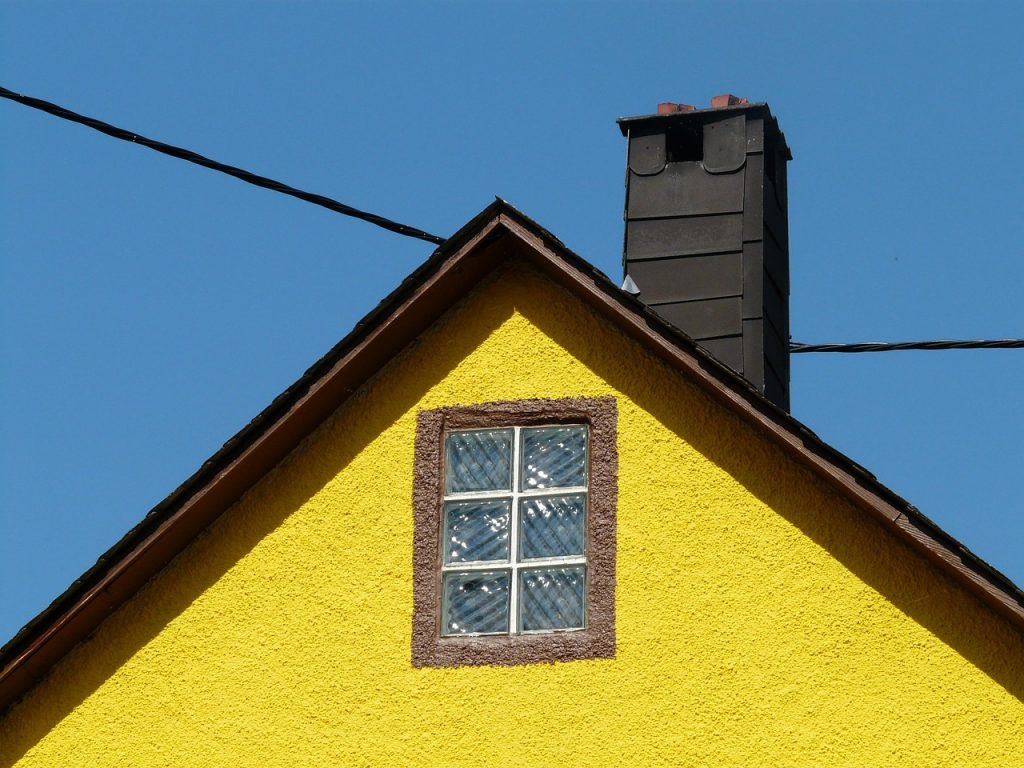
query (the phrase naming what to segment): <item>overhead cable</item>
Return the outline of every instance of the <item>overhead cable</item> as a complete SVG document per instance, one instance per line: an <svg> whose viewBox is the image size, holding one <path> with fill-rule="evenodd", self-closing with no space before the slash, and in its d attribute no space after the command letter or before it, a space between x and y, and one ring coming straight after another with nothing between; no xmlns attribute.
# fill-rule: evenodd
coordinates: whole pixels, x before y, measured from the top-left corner
<svg viewBox="0 0 1024 768"><path fill-rule="evenodd" d="M821 344L808 344L791 342L789 346L790 353L816 352L827 352L850 353L913 350L989 349L1009 349L1024 348L1024 339L1000 339L998 340L944 340L889 343L877 342Z"/></svg>
<svg viewBox="0 0 1024 768"><path fill-rule="evenodd" d="M242 169L221 163L188 150L144 137L135 133L77 113L47 101L15 93L0 86L0 96L60 118L81 124L115 138L141 145L161 153L230 175L245 182L306 201L344 215L360 219L398 234L423 240L440 245L444 243L445 239L417 228L402 224L372 213L365 212L325 196L304 191Z"/></svg>

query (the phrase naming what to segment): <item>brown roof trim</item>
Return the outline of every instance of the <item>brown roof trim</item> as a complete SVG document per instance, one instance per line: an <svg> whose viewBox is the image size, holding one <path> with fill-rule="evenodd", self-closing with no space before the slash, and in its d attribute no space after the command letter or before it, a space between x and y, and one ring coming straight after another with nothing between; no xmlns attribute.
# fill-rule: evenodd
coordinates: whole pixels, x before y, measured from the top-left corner
<svg viewBox="0 0 1024 768"><path fill-rule="evenodd" d="M0 712L22 696L65 655L288 454L353 392L512 252L523 255L559 283L573 291L666 362L693 377L718 401L761 428L771 439L959 581L1019 628L1024 630L1024 594L1009 579L990 567L847 457L833 449L788 414L768 402L744 380L710 356L685 335L652 312L534 222L503 201L496 200L456 233L358 324L349 334L144 518L61 595L0 650Z"/></svg>
<svg viewBox="0 0 1024 768"><path fill-rule="evenodd" d="M584 293L600 311L617 320L620 328L658 354L665 361L693 376L710 394L739 415L755 423L792 456L850 498L969 589L1019 628L1024 630L1024 593L1009 579L973 553L851 459L833 448L792 416L766 399L741 377L715 359L684 334L632 296L619 289L607 277L558 242L544 243L547 233L529 221L535 232L506 214L506 225L546 256L553 267L558 260L571 262L577 271L557 269L548 272L555 280Z"/></svg>
<svg viewBox="0 0 1024 768"><path fill-rule="evenodd" d="M0 649L0 713L33 686L48 670L164 566L294 448L348 396L463 295L464 287L478 281L499 262L501 254L492 235L498 226L498 213L506 204L496 201L454 235L360 322L349 334L147 515L60 596ZM455 270L458 277L442 280Z"/></svg>

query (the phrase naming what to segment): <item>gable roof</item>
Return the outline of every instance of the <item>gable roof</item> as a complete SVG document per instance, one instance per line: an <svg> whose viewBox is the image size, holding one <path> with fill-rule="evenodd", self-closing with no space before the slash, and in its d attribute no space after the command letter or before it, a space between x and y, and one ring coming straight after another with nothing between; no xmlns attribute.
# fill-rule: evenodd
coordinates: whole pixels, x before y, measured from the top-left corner
<svg viewBox="0 0 1024 768"><path fill-rule="evenodd" d="M187 479L0 650L0 712L24 694L62 658L288 454L356 390L501 262L513 255L526 260L605 317L663 361L696 382L708 394L767 437L782 450L970 590L1024 632L1024 592L847 457L831 447L786 412L773 405L739 375L717 361L681 331L668 323L518 210L498 198L449 239L358 324L353 330Z"/></svg>

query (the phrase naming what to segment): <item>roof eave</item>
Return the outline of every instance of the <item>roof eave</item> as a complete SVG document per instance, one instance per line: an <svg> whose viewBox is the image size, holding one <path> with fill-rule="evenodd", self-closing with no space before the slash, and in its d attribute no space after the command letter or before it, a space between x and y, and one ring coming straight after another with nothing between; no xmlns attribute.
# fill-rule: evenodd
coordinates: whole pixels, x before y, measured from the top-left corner
<svg viewBox="0 0 1024 768"><path fill-rule="evenodd" d="M330 351L153 510L65 592L0 650L0 712L26 692L60 659L278 463L373 374L432 323L505 257L516 242L530 246L516 250L666 361L689 374L720 402L754 423L794 457L884 523L893 532L967 586L984 601L1024 631L1024 593L866 472L757 392L749 384L579 256L568 250L557 238L499 198L442 245Z"/></svg>
<svg viewBox="0 0 1024 768"><path fill-rule="evenodd" d="M486 253L486 241L499 225L499 214L508 204L497 199L456 233L357 324L352 331L222 447L189 478L150 511L144 519L101 556L96 563L0 649L0 713L29 688L52 666L247 491L260 477L267 473L356 389L420 332L461 296L460 287L494 267L491 260L475 257L464 264L455 256ZM437 283L454 265L459 265L460 280Z"/></svg>

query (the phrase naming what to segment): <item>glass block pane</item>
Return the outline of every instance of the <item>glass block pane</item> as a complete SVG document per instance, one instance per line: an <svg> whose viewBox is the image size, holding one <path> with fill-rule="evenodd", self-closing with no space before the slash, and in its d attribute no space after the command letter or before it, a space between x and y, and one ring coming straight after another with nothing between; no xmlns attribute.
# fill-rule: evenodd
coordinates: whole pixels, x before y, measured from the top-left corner
<svg viewBox="0 0 1024 768"><path fill-rule="evenodd" d="M445 518L443 546L445 564L478 561L498 560L508 562L511 500L487 500L468 502L450 502L445 505Z"/></svg>
<svg viewBox="0 0 1024 768"><path fill-rule="evenodd" d="M508 572L473 572L444 574L443 597L442 634L447 635L508 632L509 586L510 578Z"/></svg>
<svg viewBox="0 0 1024 768"><path fill-rule="evenodd" d="M586 485L586 448L587 432L585 427L579 426L522 429L522 456L520 490L526 490Z"/></svg>
<svg viewBox="0 0 1024 768"><path fill-rule="evenodd" d="M474 491L507 490L511 489L511 462L512 430L483 430L479 431L450 433L446 440L446 493L457 493Z"/></svg>
<svg viewBox="0 0 1024 768"><path fill-rule="evenodd" d="M547 557L564 557L584 554L585 540L586 496L582 495L524 498L520 504L520 557L525 559Z"/></svg>
<svg viewBox="0 0 1024 768"><path fill-rule="evenodd" d="M585 568L581 566L563 568L526 570L520 572L520 591L519 595L520 617L520 630L525 632L579 628L584 627Z"/></svg>

